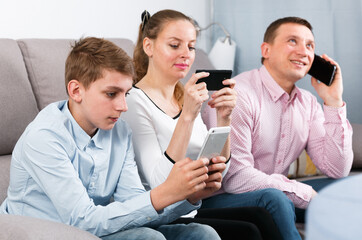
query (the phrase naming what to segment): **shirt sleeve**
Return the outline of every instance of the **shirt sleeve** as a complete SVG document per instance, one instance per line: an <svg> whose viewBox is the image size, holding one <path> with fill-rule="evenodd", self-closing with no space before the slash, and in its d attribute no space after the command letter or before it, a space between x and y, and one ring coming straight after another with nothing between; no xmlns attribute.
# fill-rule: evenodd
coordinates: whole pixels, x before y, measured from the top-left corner
<svg viewBox="0 0 362 240"><path fill-rule="evenodd" d="M161 223L166 222L175 217L180 212L184 213L197 208L186 202L179 202L169 209L174 213L170 218L164 217L156 212L151 203L150 197L150 193L145 191L137 175L137 169L132 161L132 149L131 144L128 150L126 162L119 181L116 198L123 201L115 201L105 206L95 205L93 201L89 196L86 189L83 185L74 166L71 162L70 152L66 143L71 143L73 139L68 139L65 134L56 134L49 130L38 130L35 134L30 133L24 143L24 150L22 154L22 159L24 159L24 166L29 174L44 192L59 216L62 222L71 225L75 226L99 236L106 235L120 230L124 230L136 227ZM123 181L128 181L130 182L121 187ZM124 193L126 197L122 199L119 195ZM131 178L135 180L129 181Z"/></svg>
<svg viewBox="0 0 362 240"><path fill-rule="evenodd" d="M258 190L268 188L274 188L282 191L294 202L297 207L306 208L312 195L312 188L308 185L289 179L281 174L267 174L255 168L254 164L255 164L252 152L252 146L253 142L252 137L252 133L254 124L253 120L252 111L249 107L248 98L243 99L243 97L238 94L237 105L232 114L231 135L231 152L232 152L229 169L223 180L223 190L229 193L240 193ZM204 118L214 118L214 115L206 109L204 113ZM215 120L209 119L207 123L215 124ZM211 127L214 125L210 125L207 127Z"/></svg>
<svg viewBox="0 0 362 240"><path fill-rule="evenodd" d="M152 114L151 110L147 106L149 105L142 98L138 97L136 92L131 92L131 94L127 97L128 111L122 114L122 118L127 122L133 131L133 140L135 152L135 158L141 174L147 184L149 184L151 189L156 187L166 180L173 166L173 164L165 155L158 142L156 131L153 125Z"/></svg>
<svg viewBox="0 0 362 240"><path fill-rule="evenodd" d="M334 178L340 178L348 175L352 166L353 159L352 140L352 128L346 117L346 104L339 108L324 106L324 113L319 103L315 100L312 104L312 109L313 109L309 135L306 150L314 163L319 170L329 177Z"/></svg>

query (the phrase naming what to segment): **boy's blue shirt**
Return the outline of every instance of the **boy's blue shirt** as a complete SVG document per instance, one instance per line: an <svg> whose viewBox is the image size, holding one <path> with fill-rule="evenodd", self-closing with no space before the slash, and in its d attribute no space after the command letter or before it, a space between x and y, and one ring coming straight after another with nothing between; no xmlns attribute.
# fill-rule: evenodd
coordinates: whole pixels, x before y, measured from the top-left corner
<svg viewBox="0 0 362 240"><path fill-rule="evenodd" d="M186 201L176 203L166 208L161 212L156 212L151 203L150 192L145 190L141 183L134 157L131 130L125 122L120 119L111 130L99 130L92 138L80 127L71 114L68 108L68 101L60 101L49 105L41 111L34 120L26 129L15 146L12 157L10 175L10 183L8 191L8 196L1 206L0 212L5 213L30 216L57 221L78 227L99 236L106 235L121 230L144 226L157 226L168 223L191 211L200 207L200 202L195 206Z"/></svg>

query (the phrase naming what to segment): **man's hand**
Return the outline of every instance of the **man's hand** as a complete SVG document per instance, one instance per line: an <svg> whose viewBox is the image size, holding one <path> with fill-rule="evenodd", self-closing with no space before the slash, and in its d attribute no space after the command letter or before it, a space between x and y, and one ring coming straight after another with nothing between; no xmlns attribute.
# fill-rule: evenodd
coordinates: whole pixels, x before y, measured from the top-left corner
<svg viewBox="0 0 362 240"><path fill-rule="evenodd" d="M325 105L335 107L342 107L343 105L342 92L343 94L343 86L342 75L340 67L337 62L327 56L327 55L323 54L321 57L328 61L337 66L337 68L335 76L333 82L331 86L327 86L323 83L319 82L313 76L311 79L311 83L312 85L315 89L317 93L322 99L323 100Z"/></svg>

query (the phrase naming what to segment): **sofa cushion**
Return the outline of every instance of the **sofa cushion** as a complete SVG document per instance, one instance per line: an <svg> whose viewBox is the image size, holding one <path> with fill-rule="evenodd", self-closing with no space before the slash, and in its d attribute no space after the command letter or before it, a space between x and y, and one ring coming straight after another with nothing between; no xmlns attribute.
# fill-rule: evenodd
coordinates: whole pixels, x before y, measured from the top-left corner
<svg viewBox="0 0 362 240"><path fill-rule="evenodd" d="M66 90L64 80L65 62L73 40L61 39L23 39L18 41L19 46L23 55L30 82L32 86L39 109L42 109L50 103L67 98Z"/></svg>
<svg viewBox="0 0 362 240"><path fill-rule="evenodd" d="M37 240L57 240L66 239L89 240L95 240L99 238L87 232L77 228L64 224L46 220L44 220L26 216L18 216L14 215L0 214L0 224L1 228L0 235L0 239L8 239Z"/></svg>
<svg viewBox="0 0 362 240"><path fill-rule="evenodd" d="M32 121L38 112L38 110L33 92L30 84L28 78L21 52L16 42L16 41L8 39L0 39L0 57L1 61L0 68L0 125L1 132L0 145L0 155L11 154L16 142L30 121Z"/></svg>
<svg viewBox="0 0 362 240"><path fill-rule="evenodd" d="M316 176L323 175L321 171L317 169L315 165L305 150L303 150L303 151L297 159L290 165L288 173L288 178L294 179L295 178L302 178Z"/></svg>
<svg viewBox="0 0 362 240"><path fill-rule="evenodd" d="M106 39L110 41L111 41L121 48L131 57L133 56L134 47L134 43L131 40L127 39L117 38L115 39L113 38Z"/></svg>
<svg viewBox="0 0 362 240"><path fill-rule="evenodd" d="M353 129L353 137L352 146L354 154L354 158L352 168L362 168L362 124L351 124Z"/></svg>

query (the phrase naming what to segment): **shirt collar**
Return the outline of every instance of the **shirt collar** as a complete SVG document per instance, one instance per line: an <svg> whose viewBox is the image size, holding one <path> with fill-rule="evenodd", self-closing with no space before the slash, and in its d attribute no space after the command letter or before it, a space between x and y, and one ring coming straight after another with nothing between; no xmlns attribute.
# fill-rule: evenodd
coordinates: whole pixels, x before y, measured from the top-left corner
<svg viewBox="0 0 362 240"><path fill-rule="evenodd" d="M70 121L70 126L68 126L72 132L74 141L80 149L84 149L87 146L92 142L93 142L95 147L103 149L102 135L103 135L101 130L99 128L97 131L95 135L91 138L79 125L74 118L70 111L68 107L68 101L67 101L62 110L62 111Z"/></svg>
<svg viewBox="0 0 362 240"><path fill-rule="evenodd" d="M298 98L299 102L303 102L302 98L302 94L300 90L300 88L298 88L295 84L295 86L291 93L291 101L293 101L297 98Z"/></svg>
<svg viewBox="0 0 362 240"><path fill-rule="evenodd" d="M274 102L278 101L284 94L288 95L283 88L281 88L279 84L274 80L264 65L260 68L261 75L262 77L262 81L265 87L269 93L271 97ZM297 97L299 101L302 101L300 89L295 85L290 95L290 101L293 102Z"/></svg>

